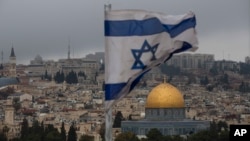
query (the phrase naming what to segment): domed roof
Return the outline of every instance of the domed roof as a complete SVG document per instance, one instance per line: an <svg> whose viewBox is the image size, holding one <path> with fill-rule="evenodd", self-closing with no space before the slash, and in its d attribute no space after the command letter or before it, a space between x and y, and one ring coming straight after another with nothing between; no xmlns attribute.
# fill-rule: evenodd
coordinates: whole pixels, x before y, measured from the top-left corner
<svg viewBox="0 0 250 141"><path fill-rule="evenodd" d="M168 83L163 83L161 84L160 84L151 90L150 94L148 95L146 104L146 108L183 108L185 104L184 105L184 100L182 95L180 91L175 87Z"/></svg>
<svg viewBox="0 0 250 141"><path fill-rule="evenodd" d="M42 61L43 60L41 56L39 54L37 55L36 56L34 60L38 61Z"/></svg>

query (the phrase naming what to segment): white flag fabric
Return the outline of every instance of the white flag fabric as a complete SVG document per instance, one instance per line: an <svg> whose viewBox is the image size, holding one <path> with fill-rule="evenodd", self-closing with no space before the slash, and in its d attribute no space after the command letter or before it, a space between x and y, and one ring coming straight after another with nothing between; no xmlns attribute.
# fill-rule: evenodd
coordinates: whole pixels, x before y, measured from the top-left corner
<svg viewBox="0 0 250 141"><path fill-rule="evenodd" d="M105 43L106 41L105 53L105 108L108 109L113 105L114 101L121 99L130 92L139 81L144 74L154 67L170 59L173 54L189 50L193 51L197 49L197 45L198 43L195 30L196 22L195 15L191 12L181 15L177 15L175 16L141 10L113 10L105 12Z"/></svg>

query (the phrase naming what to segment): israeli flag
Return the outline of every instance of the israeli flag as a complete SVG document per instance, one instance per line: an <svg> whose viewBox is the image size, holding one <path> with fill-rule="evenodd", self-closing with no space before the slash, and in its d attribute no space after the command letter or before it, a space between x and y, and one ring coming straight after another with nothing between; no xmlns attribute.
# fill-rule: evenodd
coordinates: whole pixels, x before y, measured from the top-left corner
<svg viewBox="0 0 250 141"><path fill-rule="evenodd" d="M191 12L181 15L175 16L141 10L112 10L110 11L106 11L105 20L105 86L105 99L106 109L109 109L113 105L115 101L121 99L131 91L139 81L144 74L154 67L170 59L173 54L189 50L195 51L198 43L195 30L196 22L195 15Z"/></svg>

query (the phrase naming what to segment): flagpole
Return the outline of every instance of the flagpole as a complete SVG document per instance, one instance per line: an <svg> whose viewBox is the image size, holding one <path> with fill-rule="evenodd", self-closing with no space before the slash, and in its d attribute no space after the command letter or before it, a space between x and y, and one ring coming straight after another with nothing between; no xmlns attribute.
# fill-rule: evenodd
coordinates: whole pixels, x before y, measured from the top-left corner
<svg viewBox="0 0 250 141"><path fill-rule="evenodd" d="M112 116L112 106L109 107L109 109L107 109L106 98L105 100L105 111L104 109L105 115L105 141L112 141L112 121L113 123ZM109 4L105 4L104 6L105 20L106 18L106 12L111 10L111 4L107 3ZM107 47L106 39L105 41L105 49L107 48L106 45ZM105 60L107 60L106 58Z"/></svg>

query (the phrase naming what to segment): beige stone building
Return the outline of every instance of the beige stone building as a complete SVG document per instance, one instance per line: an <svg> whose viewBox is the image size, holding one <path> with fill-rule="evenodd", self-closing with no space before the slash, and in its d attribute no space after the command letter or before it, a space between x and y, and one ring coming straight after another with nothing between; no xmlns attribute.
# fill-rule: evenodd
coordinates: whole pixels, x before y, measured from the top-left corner
<svg viewBox="0 0 250 141"><path fill-rule="evenodd" d="M214 61L214 55L210 54L192 54L182 53L184 54L176 55L175 55L168 61L167 62L168 65L173 65L181 68L182 69L192 69L205 68L207 69L211 68Z"/></svg>
<svg viewBox="0 0 250 141"><path fill-rule="evenodd" d="M4 106L5 115L4 118L4 122L3 120L0 124L0 128L1 130L5 130L6 131L8 140L15 138L20 136L21 127L20 125L20 121L16 121L15 119L15 115L14 108L12 105L12 100L7 100Z"/></svg>

